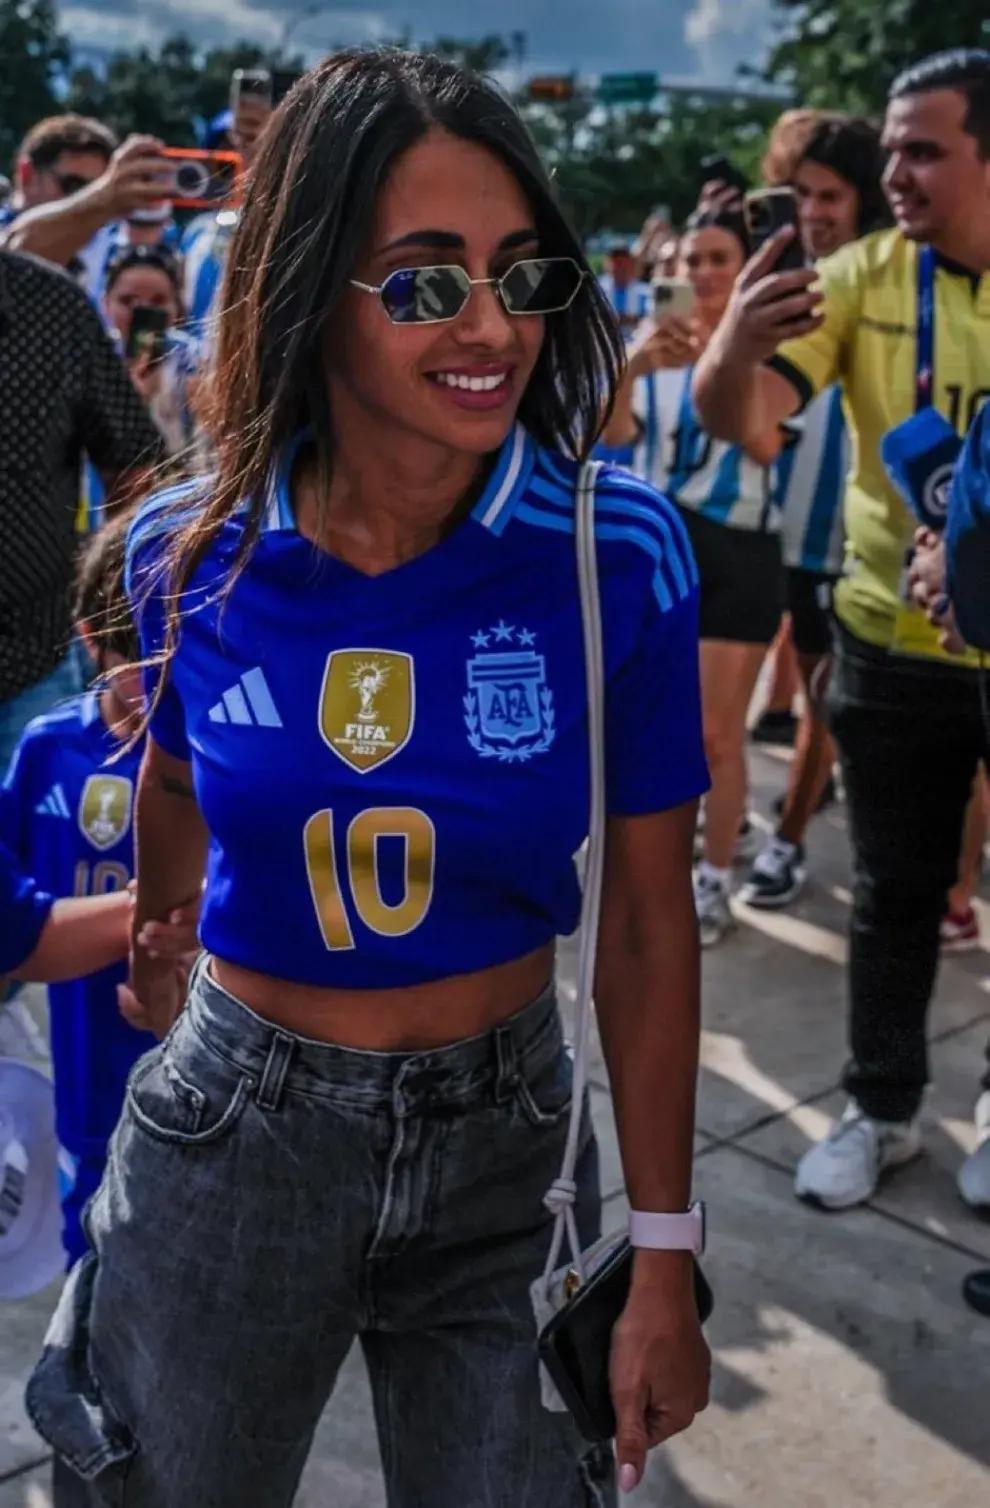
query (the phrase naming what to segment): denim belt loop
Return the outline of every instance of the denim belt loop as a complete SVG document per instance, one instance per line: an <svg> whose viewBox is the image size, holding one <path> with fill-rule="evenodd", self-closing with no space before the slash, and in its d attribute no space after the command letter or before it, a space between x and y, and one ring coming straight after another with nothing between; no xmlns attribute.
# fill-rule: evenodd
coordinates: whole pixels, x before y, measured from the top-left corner
<svg viewBox="0 0 990 1508"><path fill-rule="evenodd" d="M495 1100L497 1104L505 1104L512 1098L519 1076L517 1052L516 1045L511 1028L504 1026L495 1029L495 1049L497 1072L495 1091Z"/></svg>
<svg viewBox="0 0 990 1508"><path fill-rule="evenodd" d="M274 1031L267 1059L255 1101L260 1108L267 1111L277 1111L281 1102L286 1079L295 1048L295 1042L293 1038L279 1031Z"/></svg>

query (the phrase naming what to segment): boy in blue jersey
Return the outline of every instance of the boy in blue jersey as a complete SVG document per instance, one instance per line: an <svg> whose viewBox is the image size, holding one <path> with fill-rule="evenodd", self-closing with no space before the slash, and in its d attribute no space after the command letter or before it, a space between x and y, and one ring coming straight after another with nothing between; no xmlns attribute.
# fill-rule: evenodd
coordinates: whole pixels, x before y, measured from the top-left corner
<svg viewBox="0 0 990 1508"><path fill-rule="evenodd" d="M92 539L80 566L76 606L78 626L103 674L102 685L28 725L0 793L0 836L22 867L54 896L81 898L127 892L134 868L132 826L133 791L141 755L140 745L126 747L144 709L140 670L124 667L138 655L121 587L125 520L117 520ZM107 1143L121 1110L127 1075L137 1058L153 1044L153 1037L128 1025L119 1008L118 989L127 979L126 965L121 963L50 988L50 1031L55 1078L57 1126L61 1143L77 1163L77 1179L64 1204L64 1241L70 1264L82 1254L86 1245L80 1224L81 1211L102 1180Z"/></svg>

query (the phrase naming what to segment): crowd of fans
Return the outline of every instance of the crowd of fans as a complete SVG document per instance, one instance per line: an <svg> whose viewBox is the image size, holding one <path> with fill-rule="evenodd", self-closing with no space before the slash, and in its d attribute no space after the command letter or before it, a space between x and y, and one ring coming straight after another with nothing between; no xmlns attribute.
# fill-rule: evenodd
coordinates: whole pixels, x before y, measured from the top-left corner
<svg viewBox="0 0 990 1508"><path fill-rule="evenodd" d="M814 873L814 815L841 799L848 808L855 880L851 928L848 1105L829 1136L804 1156L794 1178L798 1196L835 1211L868 1201L882 1176L921 1151L918 1115L929 1076L925 1024L941 952L980 944L974 900L986 839L988 722L981 653L988 649L985 401L990 377L990 54L967 52L928 58L897 80L883 125L825 110L787 110L769 136L761 176L785 212L769 240L756 234L753 194L724 179L700 183L698 207L682 228L651 219L635 241L616 240L599 281L623 340L626 357L595 453L652 485L672 503L689 539L700 581L701 707L710 780L695 836L694 899L703 948L727 947L745 909L794 906ZM73 1260L86 1251L80 1211L100 1182L128 1071L149 1044L150 1019L121 966L131 914L125 896L134 868L130 794L137 777L144 696L122 573L126 522L154 482L203 474L214 460L200 420L226 254L239 221L242 178L210 208L177 207L175 163L152 138L117 139L100 122L62 114L32 128L17 154L0 247L0 411L0 768L9 770L0 801L0 839L27 874L37 873L69 908L40 909L27 959L0 947L0 969L51 981L59 1137L76 1170L65 1200L64 1249ZM748 811L748 740L795 745L773 833L762 838ZM974 1210L990 1212L990 1070L976 1094L977 1149L959 1170L959 1193ZM258 89L234 91L227 145L249 173L273 107ZM149 923L156 946L185 969L190 913ZM263 678L217 716L271 719ZM68 847L47 830L75 798L85 816ZM980 1274L967 1287L972 1305L990 1314L990 1279ZM105 1049L99 1074L84 1036L96 1029ZM105 896L82 922L71 902ZM81 976L105 965L100 998ZM61 891L51 876L64 859L73 882ZM750 715L762 676L766 703L755 726Z"/></svg>

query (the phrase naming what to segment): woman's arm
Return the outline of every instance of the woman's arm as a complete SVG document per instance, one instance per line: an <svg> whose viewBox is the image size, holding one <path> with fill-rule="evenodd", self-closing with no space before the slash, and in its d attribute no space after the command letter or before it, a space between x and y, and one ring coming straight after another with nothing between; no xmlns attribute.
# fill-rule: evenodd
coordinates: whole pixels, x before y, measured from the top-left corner
<svg viewBox="0 0 990 1508"><path fill-rule="evenodd" d="M661 1213L686 1213L691 1197L695 1103L700 1031L700 952L691 881L691 864L697 805L693 802L661 814L610 819L608 829L596 989L598 1021L613 1094L626 1187L632 1209ZM612 1384L619 1421L619 1462L639 1481L649 1447L687 1427L707 1402L710 1362L694 1304L692 1262L689 1252L636 1251L629 1303L613 1337Z"/></svg>
<svg viewBox="0 0 990 1508"><path fill-rule="evenodd" d="M610 448L620 448L633 444L639 439L643 423L635 412L636 385L639 379L661 369L688 367L696 357L698 348L689 322L677 316L665 316L638 338L629 349L627 363L617 389L611 414L602 435L603 442Z"/></svg>
<svg viewBox="0 0 990 1508"><path fill-rule="evenodd" d="M205 869L209 837L197 803L189 764L167 754L149 737L137 784L135 829L137 894L133 920L131 951L133 992L150 1028L164 1036L181 1006L172 959L157 956L146 940L145 925L168 916L200 896Z"/></svg>

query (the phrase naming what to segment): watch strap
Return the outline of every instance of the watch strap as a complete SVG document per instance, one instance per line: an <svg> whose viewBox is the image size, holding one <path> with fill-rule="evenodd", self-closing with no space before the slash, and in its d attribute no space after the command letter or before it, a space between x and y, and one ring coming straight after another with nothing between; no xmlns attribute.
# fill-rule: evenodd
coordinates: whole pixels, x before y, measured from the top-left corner
<svg viewBox="0 0 990 1508"><path fill-rule="evenodd" d="M659 1250L685 1250L699 1256L704 1252L706 1241L705 1207L699 1200L685 1214L654 1213L631 1210L629 1218L629 1237L631 1245L636 1248Z"/></svg>

